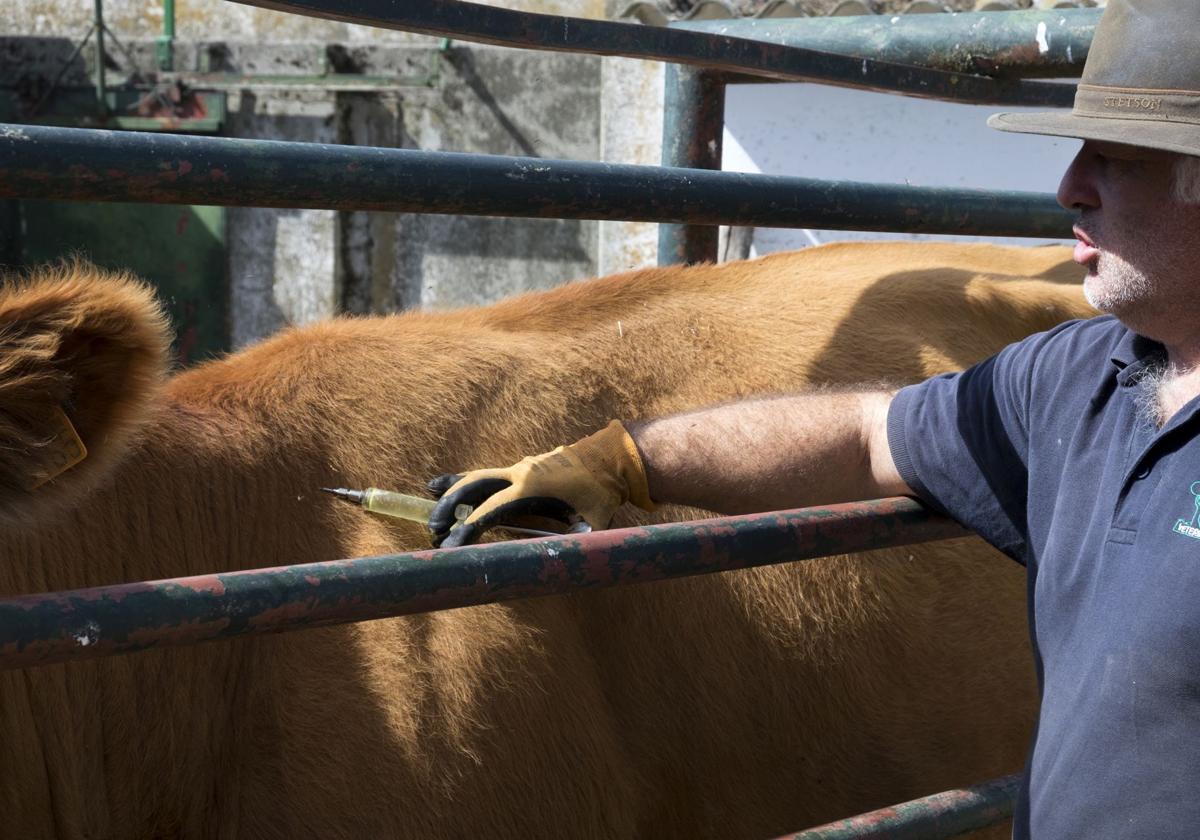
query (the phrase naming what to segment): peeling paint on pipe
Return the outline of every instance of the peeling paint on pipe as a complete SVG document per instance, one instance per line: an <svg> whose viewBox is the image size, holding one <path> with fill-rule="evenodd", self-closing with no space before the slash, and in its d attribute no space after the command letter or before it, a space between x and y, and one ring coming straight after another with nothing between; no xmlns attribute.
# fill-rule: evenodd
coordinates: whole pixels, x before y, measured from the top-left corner
<svg viewBox="0 0 1200 840"><path fill-rule="evenodd" d="M995 11L921 15L865 15L801 18L739 18L724 20L682 21L671 24L672 28L727 35L788 46L795 46L966 73L979 73L999 78L1077 78L1081 73L1102 8L1084 9L1034 9L1006 12ZM762 83L764 79L747 77L729 80ZM1043 52L1037 39L1042 32L1047 48Z"/></svg>
<svg viewBox="0 0 1200 840"><path fill-rule="evenodd" d="M945 792L882 809L787 836L777 840L937 840L954 837L1000 823L1011 817L1021 782L1021 776L1012 775L963 789Z"/></svg>
<svg viewBox="0 0 1200 840"><path fill-rule="evenodd" d="M949 519L934 514L910 499L894 498L859 503L484 545L243 571L24 596L0 600L0 669L18 668L154 648L373 619L710 573L964 536L969 533Z"/></svg>

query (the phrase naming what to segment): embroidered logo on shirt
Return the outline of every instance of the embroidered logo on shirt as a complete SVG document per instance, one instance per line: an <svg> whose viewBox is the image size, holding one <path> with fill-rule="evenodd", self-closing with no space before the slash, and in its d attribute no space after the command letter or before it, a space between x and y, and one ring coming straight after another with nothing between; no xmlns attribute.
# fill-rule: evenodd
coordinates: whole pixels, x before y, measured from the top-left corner
<svg viewBox="0 0 1200 840"><path fill-rule="evenodd" d="M1192 483L1189 490L1193 497L1195 510L1190 521L1186 521L1182 519L1178 519L1172 530L1177 533L1195 539L1200 540L1200 527L1197 527L1197 520L1200 519L1200 480Z"/></svg>

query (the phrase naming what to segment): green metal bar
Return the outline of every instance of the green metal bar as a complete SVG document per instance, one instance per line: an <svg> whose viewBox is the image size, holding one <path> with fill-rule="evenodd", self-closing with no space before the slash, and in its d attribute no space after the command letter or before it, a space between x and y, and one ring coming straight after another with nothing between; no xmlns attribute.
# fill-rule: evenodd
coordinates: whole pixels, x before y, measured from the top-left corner
<svg viewBox="0 0 1200 840"><path fill-rule="evenodd" d="M0 668L17 668L146 649L446 609L724 571L963 536L969 532L909 499L894 499L549 538L137 583L12 598L0 601Z"/></svg>
<svg viewBox="0 0 1200 840"><path fill-rule="evenodd" d="M805 81L904 94L918 97L995 104L1033 104L1051 107L1069 107L1073 99L1073 86L1017 80L997 80L985 76L937 71L917 66L883 62L872 56L856 57L680 29L521 12L460 0L423 0L414 3L391 0L237 0L255 6L358 24L512 47L612 55L674 62L730 73L741 73L780 80Z"/></svg>
<svg viewBox="0 0 1200 840"><path fill-rule="evenodd" d="M0 197L421 212L545 218L620 219L712 225L720 224L1068 238L1074 218L1048 194L871 184L688 169L257 140L0 124Z"/></svg>
<svg viewBox="0 0 1200 840"><path fill-rule="evenodd" d="M158 66L161 71L169 72L174 69L173 58L173 50L175 34L175 0L163 0L163 23L162 34L156 41L156 53Z"/></svg>
<svg viewBox="0 0 1200 840"><path fill-rule="evenodd" d="M1020 775L1012 775L963 789L945 792L871 812L787 836L785 840L941 840L955 837L998 824L1011 817L1021 784Z"/></svg>
<svg viewBox="0 0 1200 840"><path fill-rule="evenodd" d="M665 91L662 166L720 170L722 165L725 89L723 78L712 72L669 63L665 71ZM718 226L661 224L659 228L658 264L663 265L682 263L716 262L718 257Z"/></svg>
<svg viewBox="0 0 1200 840"><path fill-rule="evenodd" d="M1000 78L1074 78L1080 76L1102 8L915 15L877 15L768 19L740 19L709 21L688 21L671 24L671 28L750 39L782 46L801 47L904 64L916 64L949 72L979 73ZM740 77L729 82L764 82L762 78Z"/></svg>
<svg viewBox="0 0 1200 840"><path fill-rule="evenodd" d="M104 40L105 36L105 26L103 20L103 0L94 0L94 13L93 30L95 34L94 51L94 73L96 92L96 106L98 115L102 117L106 116L108 112Z"/></svg>

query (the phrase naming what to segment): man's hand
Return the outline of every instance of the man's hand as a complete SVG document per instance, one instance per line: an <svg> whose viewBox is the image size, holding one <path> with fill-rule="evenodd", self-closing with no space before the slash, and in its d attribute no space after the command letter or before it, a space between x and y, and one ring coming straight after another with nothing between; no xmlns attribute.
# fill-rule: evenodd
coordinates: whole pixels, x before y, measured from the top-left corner
<svg viewBox="0 0 1200 840"><path fill-rule="evenodd" d="M429 490L440 498L428 522L436 546L449 547L472 543L488 528L528 516L552 518L569 526L572 514L578 515L594 529L606 529L620 505L628 501L648 511L655 507L649 496L644 468L636 446L621 422L613 420L606 428L569 446L560 447L546 454L528 457L508 468L474 470L462 476L443 475L429 481ZM466 504L475 509L461 525L455 525L454 508Z"/></svg>

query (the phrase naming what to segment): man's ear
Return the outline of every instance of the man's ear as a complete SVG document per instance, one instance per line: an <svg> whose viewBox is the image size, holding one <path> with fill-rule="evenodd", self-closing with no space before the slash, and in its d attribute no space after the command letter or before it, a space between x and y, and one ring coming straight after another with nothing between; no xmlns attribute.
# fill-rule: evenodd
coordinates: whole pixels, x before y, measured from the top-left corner
<svg viewBox="0 0 1200 840"><path fill-rule="evenodd" d="M166 372L169 337L168 324L150 289L128 275L105 272L78 261L32 271L25 279L8 281L0 290L0 520L28 519L51 502L61 503L94 485L120 457L145 414Z"/></svg>

